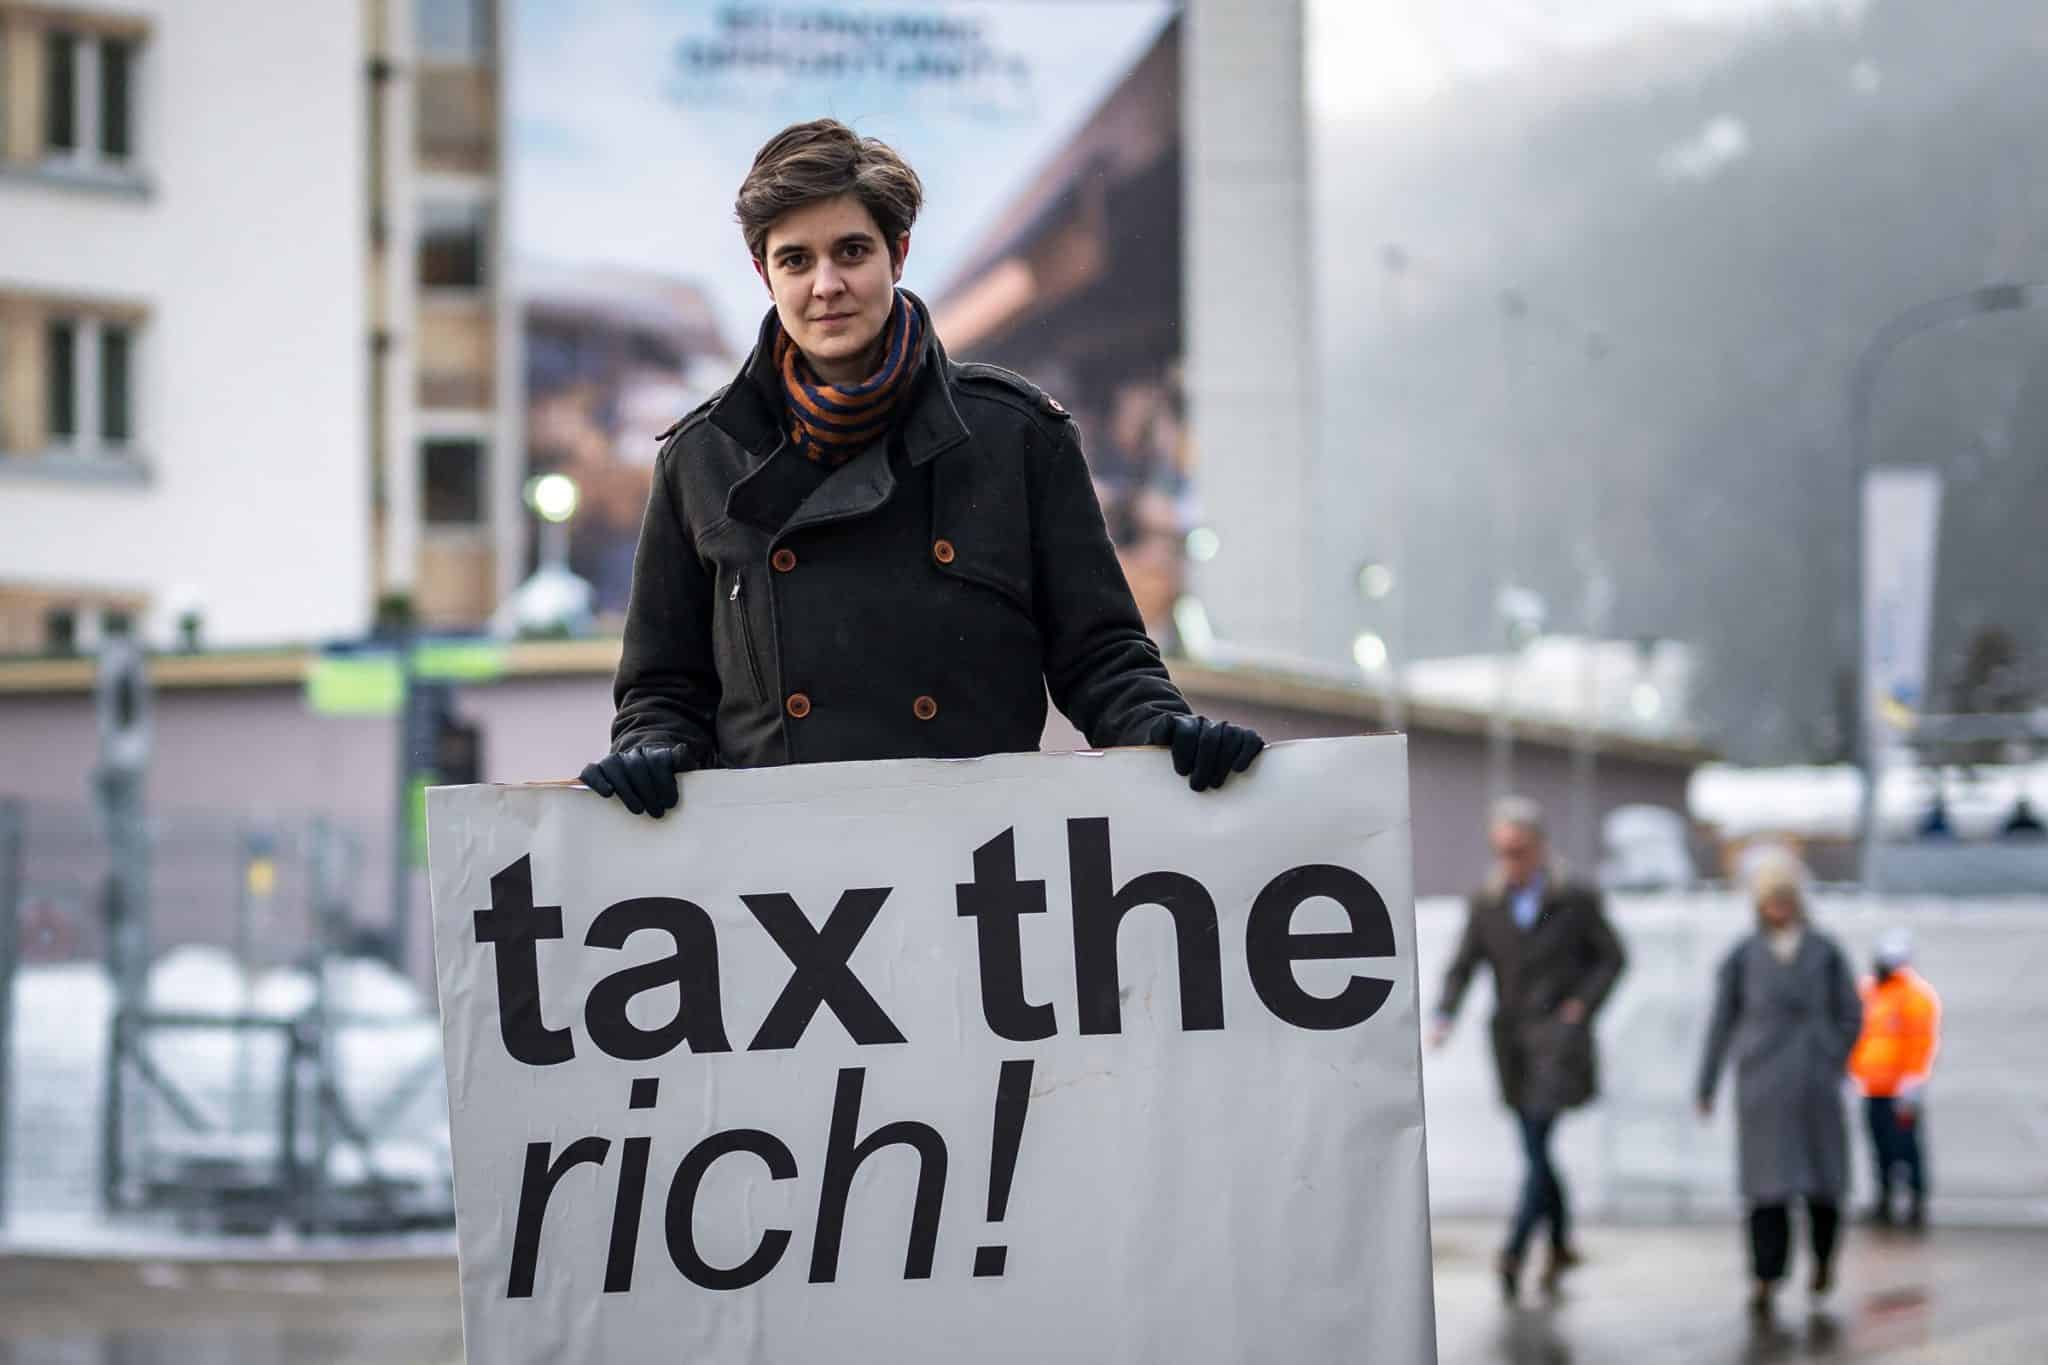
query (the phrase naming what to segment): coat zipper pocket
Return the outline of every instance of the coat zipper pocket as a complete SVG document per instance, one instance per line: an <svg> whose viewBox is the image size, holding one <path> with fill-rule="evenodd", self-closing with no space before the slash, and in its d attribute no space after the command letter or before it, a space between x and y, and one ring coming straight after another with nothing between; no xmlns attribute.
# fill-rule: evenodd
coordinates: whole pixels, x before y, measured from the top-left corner
<svg viewBox="0 0 2048 1365"><path fill-rule="evenodd" d="M742 598L743 576L736 572L729 598L729 602L738 620L741 647L746 660L749 674L757 700L766 698L766 690L757 656L747 608Z"/></svg>

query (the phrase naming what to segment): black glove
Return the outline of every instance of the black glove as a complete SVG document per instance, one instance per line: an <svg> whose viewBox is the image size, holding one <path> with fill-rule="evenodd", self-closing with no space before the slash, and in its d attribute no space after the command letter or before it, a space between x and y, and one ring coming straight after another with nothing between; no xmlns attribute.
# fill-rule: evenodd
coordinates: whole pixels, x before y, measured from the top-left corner
<svg viewBox="0 0 2048 1365"><path fill-rule="evenodd" d="M1264 740L1254 731L1235 724L1187 715L1166 715L1157 720L1150 735L1150 743L1171 748L1176 772L1190 779L1190 787L1197 792L1222 786L1232 772L1244 772L1264 746Z"/></svg>
<svg viewBox="0 0 2048 1365"><path fill-rule="evenodd" d="M697 766L687 746L648 745L610 754L584 768L579 778L585 786L604 797L617 797L630 812L658 818L680 802L676 774Z"/></svg>

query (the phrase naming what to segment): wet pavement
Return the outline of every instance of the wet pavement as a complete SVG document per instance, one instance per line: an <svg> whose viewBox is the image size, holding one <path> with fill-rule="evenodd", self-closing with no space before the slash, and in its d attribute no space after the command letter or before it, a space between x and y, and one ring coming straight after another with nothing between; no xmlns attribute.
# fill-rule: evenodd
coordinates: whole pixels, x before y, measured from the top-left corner
<svg viewBox="0 0 2048 1365"><path fill-rule="evenodd" d="M1847 1228L1827 1313L1809 1313L1802 1253L1797 1253L1772 1326L1759 1330L1748 1321L1746 1243L1735 1224L1664 1227L1591 1226L1579 1233L1585 1259L1555 1303L1545 1303L1527 1272L1522 1307L1506 1308L1492 1270L1501 1230L1495 1223L1439 1222L1434 1231L1439 1349L1442 1365L1596 1365L1677 1361L1727 1365L1818 1360L1893 1365L2041 1365L2048 1362L2048 1230L1938 1228L1922 1236Z"/></svg>
<svg viewBox="0 0 2048 1365"><path fill-rule="evenodd" d="M1438 1323L1443 1365L1642 1365L1666 1361L1740 1365L1817 1360L1895 1365L2040 1365L2048 1360L2048 1231L1938 1229L1922 1239L1852 1230L1844 1249L1831 1316L1809 1317L1802 1294L1787 1293L1774 1328L1756 1332L1746 1316L1743 1249L1735 1226L1587 1227L1581 1235L1587 1259L1557 1303L1503 1306L1491 1272L1495 1225L1455 1220L1436 1227ZM316 1261L215 1261L18 1256L0 1260L0 1365L273 1365L454 1365L462 1359L454 1267L447 1259Z"/></svg>
<svg viewBox="0 0 2048 1365"><path fill-rule="evenodd" d="M16 1257L0 1260L0 1365L370 1365L458 1365L462 1358L456 1274L451 1260L311 1262L210 1262Z"/></svg>

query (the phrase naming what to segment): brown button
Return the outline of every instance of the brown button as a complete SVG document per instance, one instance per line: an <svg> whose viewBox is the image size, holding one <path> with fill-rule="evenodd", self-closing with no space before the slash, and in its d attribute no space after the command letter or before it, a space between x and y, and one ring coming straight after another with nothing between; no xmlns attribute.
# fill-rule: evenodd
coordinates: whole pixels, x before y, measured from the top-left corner
<svg viewBox="0 0 2048 1365"><path fill-rule="evenodd" d="M933 557L941 565L952 563L957 555L954 545L948 539L939 539L934 544L932 549Z"/></svg>
<svg viewBox="0 0 2048 1365"><path fill-rule="evenodd" d="M790 694L785 703L787 714L793 719L803 719L811 712L811 702L806 694L798 692Z"/></svg>
<svg viewBox="0 0 2048 1365"><path fill-rule="evenodd" d="M928 695L921 695L914 700L913 707L913 714L921 721L928 721L934 719L938 712L938 707L935 699Z"/></svg>
<svg viewBox="0 0 2048 1365"><path fill-rule="evenodd" d="M771 557L771 564L775 571L782 573L789 573L796 567L797 557L793 551L785 547L776 550Z"/></svg>

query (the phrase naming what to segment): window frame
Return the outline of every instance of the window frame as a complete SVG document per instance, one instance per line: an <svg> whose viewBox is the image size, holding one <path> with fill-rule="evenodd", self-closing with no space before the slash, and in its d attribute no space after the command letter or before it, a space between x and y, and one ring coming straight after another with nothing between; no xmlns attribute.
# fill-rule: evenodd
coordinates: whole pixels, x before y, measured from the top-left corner
<svg viewBox="0 0 2048 1365"><path fill-rule="evenodd" d="M0 37L0 51L20 33L37 49L29 59L38 65L42 89L33 108L20 111L35 121L24 158L3 163L9 173L44 178L73 186L147 193L149 186L143 172L146 126L144 115L151 31L146 23L89 12L32 12L30 25ZM68 97L59 103L56 53L61 46L66 54ZM118 65L119 79L108 78Z"/></svg>
<svg viewBox="0 0 2048 1365"><path fill-rule="evenodd" d="M146 317L98 311L72 303L53 302L44 306L39 317L41 384L35 400L42 405L42 451L0 451L0 461L49 454L64 455L82 464L103 465L138 461L139 373ZM61 365L55 339L60 327L69 335ZM59 430L59 411L69 418L67 430ZM120 430L110 432L109 416L118 417ZM66 380L60 408L59 371Z"/></svg>

